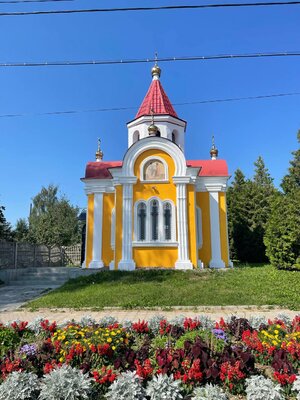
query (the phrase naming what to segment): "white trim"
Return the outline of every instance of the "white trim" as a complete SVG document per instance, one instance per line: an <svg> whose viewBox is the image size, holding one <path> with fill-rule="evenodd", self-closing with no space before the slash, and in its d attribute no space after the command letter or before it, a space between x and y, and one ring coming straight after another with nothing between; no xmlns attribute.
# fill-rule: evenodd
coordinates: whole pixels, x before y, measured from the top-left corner
<svg viewBox="0 0 300 400"><path fill-rule="evenodd" d="M155 123L163 122L167 122L180 127L184 128L184 132L185 131L187 123L183 120L178 118L173 117L169 115L163 115L157 114L159 115L155 115ZM145 115L147 116L142 116L127 123L127 129L146 123L152 124L152 116L150 115Z"/></svg>
<svg viewBox="0 0 300 400"><path fill-rule="evenodd" d="M140 155L148 150L157 149L167 153L171 156L174 162L175 166L175 175L180 176L186 176L186 161L183 153L177 145L166 139L159 137L148 137L133 144L127 151L124 158L122 172L123 177L134 177L134 167L136 160Z"/></svg>
<svg viewBox="0 0 300 400"><path fill-rule="evenodd" d="M212 258L210 261L209 266L212 268L225 268L225 264L221 257L221 246L220 233L219 210L219 193L216 191L210 191L209 195L210 203L210 217L211 239L211 248Z"/></svg>
<svg viewBox="0 0 300 400"><path fill-rule="evenodd" d="M113 208L111 214L111 247L114 251L115 247L115 228L116 224L115 208Z"/></svg>
<svg viewBox="0 0 300 400"><path fill-rule="evenodd" d="M159 247L178 247L178 242L168 241L161 242L157 241L133 241L132 243L133 247L152 247L150 248Z"/></svg>
<svg viewBox="0 0 300 400"><path fill-rule="evenodd" d="M140 166L140 181L142 182L151 183L155 182L156 183L169 183L168 166L166 162L162 157L158 156L149 156L143 160ZM164 165L165 173L165 179L161 180L145 180L144 177L144 169L146 164L150 161L155 161L155 160L159 161Z"/></svg>
<svg viewBox="0 0 300 400"><path fill-rule="evenodd" d="M197 241L197 249L201 249L203 244L203 235L202 216L202 211L200 207L196 206L196 223Z"/></svg>
<svg viewBox="0 0 300 400"><path fill-rule="evenodd" d="M104 266L102 259L102 246L103 212L103 193L96 193L94 197L94 218L93 241L93 245L92 260L89 265L89 268L94 269L98 269Z"/></svg>
<svg viewBox="0 0 300 400"><path fill-rule="evenodd" d="M85 185L84 189L86 194L103 193L112 193L115 191L113 185L113 180L111 179L102 179L96 178L90 179L82 178L81 180Z"/></svg>
<svg viewBox="0 0 300 400"><path fill-rule="evenodd" d="M197 177L196 182L196 190L197 192L208 191L214 191L212 192L221 191L226 191L227 187L227 182L229 178L229 176L218 176L214 177Z"/></svg>
<svg viewBox="0 0 300 400"><path fill-rule="evenodd" d="M176 240L176 211L175 206L173 201L168 199L162 200L155 196L153 196L146 200L142 199L135 202L134 207L134 242L143 244L150 247L155 247L157 243L157 245L162 247L171 243L177 243ZM158 224L158 240L155 241L151 240L151 204L154 200L158 202L159 215ZM145 241L138 241L139 235L138 212L138 206L142 203L146 205L146 224ZM164 240L164 223L163 208L165 203L169 203L171 206L171 240Z"/></svg>

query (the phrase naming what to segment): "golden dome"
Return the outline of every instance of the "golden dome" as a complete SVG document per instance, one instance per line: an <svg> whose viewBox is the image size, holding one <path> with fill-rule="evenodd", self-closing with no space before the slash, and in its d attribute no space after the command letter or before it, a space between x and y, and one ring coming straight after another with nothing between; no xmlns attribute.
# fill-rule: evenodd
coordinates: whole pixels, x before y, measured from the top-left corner
<svg viewBox="0 0 300 400"><path fill-rule="evenodd" d="M155 136L158 132L158 127L153 123L150 125L149 125L148 129L149 135Z"/></svg>
<svg viewBox="0 0 300 400"><path fill-rule="evenodd" d="M213 160L217 159L218 155L218 150L216 146L215 145L214 136L212 136L212 146L210 152L211 159Z"/></svg>
<svg viewBox="0 0 300 400"><path fill-rule="evenodd" d="M156 62L154 66L151 70L152 77L156 76L160 77L161 75L161 69L157 64Z"/></svg>

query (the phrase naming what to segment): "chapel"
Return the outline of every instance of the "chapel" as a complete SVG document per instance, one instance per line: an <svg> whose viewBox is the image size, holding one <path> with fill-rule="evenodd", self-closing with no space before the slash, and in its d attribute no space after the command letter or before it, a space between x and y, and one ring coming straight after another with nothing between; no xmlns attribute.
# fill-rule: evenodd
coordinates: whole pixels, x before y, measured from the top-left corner
<svg viewBox="0 0 300 400"><path fill-rule="evenodd" d="M137 268L171 268L175 269L222 268L232 266L229 256L226 199L226 190L229 177L226 160L218 159L218 151L213 141L208 160L187 160L185 155L186 121L179 117L162 86L160 79L161 69L156 63L152 69L152 81L144 99L134 119L127 123L128 135L128 147L122 161L104 161L99 142L95 160L86 164L85 177L81 179L84 184L87 202L85 257L82 267L98 269L108 267L112 270L133 270Z"/></svg>

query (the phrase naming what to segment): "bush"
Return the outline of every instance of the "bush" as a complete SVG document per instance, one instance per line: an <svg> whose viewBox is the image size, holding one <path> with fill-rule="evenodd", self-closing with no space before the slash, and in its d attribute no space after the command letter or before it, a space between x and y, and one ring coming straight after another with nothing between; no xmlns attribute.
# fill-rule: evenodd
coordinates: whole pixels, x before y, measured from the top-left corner
<svg viewBox="0 0 300 400"><path fill-rule="evenodd" d="M260 399L269 400L282 400L284 399L280 385L274 385L272 381L262 376L254 376L246 380L246 386L247 400L262 400Z"/></svg>
<svg viewBox="0 0 300 400"><path fill-rule="evenodd" d="M267 224L264 240L266 247L266 253L272 265L278 268L290 269L295 268L300 270L300 215L299 211L300 197L300 190L295 189L295 190L285 195L278 195L273 202L270 217Z"/></svg>
<svg viewBox="0 0 300 400"><path fill-rule="evenodd" d="M38 398L39 391L40 387L39 381L37 375L30 372L12 372L5 381L1 384L0 389L0 400L34 400Z"/></svg>
<svg viewBox="0 0 300 400"><path fill-rule="evenodd" d="M209 384L207 384L203 387L195 388L193 395L192 400L227 400L228 398L227 396L221 388L215 385Z"/></svg>
<svg viewBox="0 0 300 400"><path fill-rule="evenodd" d="M183 398L180 392L181 380L174 380L173 375L169 376L165 375L159 375L153 377L152 381L149 382L146 390L146 394L150 397L150 400L179 400Z"/></svg>
<svg viewBox="0 0 300 400"><path fill-rule="evenodd" d="M108 392L105 397L110 400L145 400L145 391L141 384L141 378L134 372L123 372L118 378L109 388Z"/></svg>
<svg viewBox="0 0 300 400"><path fill-rule="evenodd" d="M89 399L89 394L91 390L91 380L88 376L83 374L79 369L73 368L69 366L64 365L60 368L56 368L43 378L39 400L74 400Z"/></svg>

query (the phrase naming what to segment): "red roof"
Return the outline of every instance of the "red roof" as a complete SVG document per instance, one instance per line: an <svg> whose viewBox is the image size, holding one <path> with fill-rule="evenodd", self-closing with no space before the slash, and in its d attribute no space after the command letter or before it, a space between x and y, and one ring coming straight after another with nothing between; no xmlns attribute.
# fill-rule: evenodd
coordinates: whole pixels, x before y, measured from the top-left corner
<svg viewBox="0 0 300 400"><path fill-rule="evenodd" d="M178 118L177 114L172 105L162 86L161 82L158 80L153 80L143 101L141 105L135 118L138 118L145 115L151 115L152 113L156 114L165 115L169 115Z"/></svg>
<svg viewBox="0 0 300 400"><path fill-rule="evenodd" d="M225 160L191 160L186 162L188 167L195 167L201 168L199 172L199 176L228 176L228 168L227 164ZM113 168L122 167L122 161L114 161L110 162L88 162L86 168L85 179L110 179L113 177L108 169Z"/></svg>

